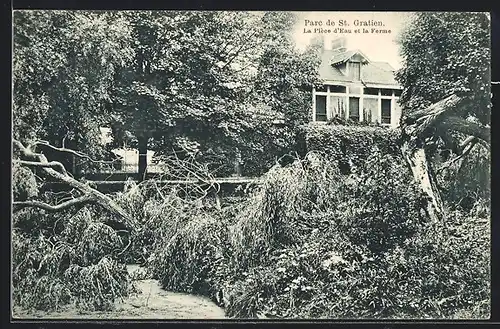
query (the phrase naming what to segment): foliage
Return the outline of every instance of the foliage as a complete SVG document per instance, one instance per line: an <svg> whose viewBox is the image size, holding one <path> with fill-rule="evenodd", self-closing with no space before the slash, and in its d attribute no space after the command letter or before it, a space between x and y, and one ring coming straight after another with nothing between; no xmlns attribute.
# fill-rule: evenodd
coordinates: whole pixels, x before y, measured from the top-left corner
<svg viewBox="0 0 500 329"><path fill-rule="evenodd" d="M172 148L177 149L183 139L197 144L198 157L202 159L213 153L223 157L226 164L241 156L250 163L256 149L265 154L262 150L272 145L273 115L259 110L260 102L268 103L264 94L253 86L261 68L254 69L267 50L278 45L275 34L280 34L280 13L275 15L241 12L173 12L150 12L132 13L128 16L136 49L133 65L119 71L115 78L114 93L110 105L123 129L128 129L138 136L149 139L149 147L159 154L168 154ZM291 47L280 51L293 61L298 56ZM299 68L311 65L303 60L292 65ZM247 164L247 171L260 172L262 168L250 169L252 165ZM267 63L266 70L276 63ZM284 63L289 70L291 64ZM292 27L286 26L286 32ZM294 108L301 108L292 104Z"/></svg>
<svg viewBox="0 0 500 329"><path fill-rule="evenodd" d="M396 78L404 89L400 98L404 115L422 109L454 93L470 97L470 104L462 111L454 111L453 115L458 115L470 122L474 122L481 129L491 124L491 90L490 86L491 76L490 68L491 56L490 18L488 13L436 13L414 13L399 37L400 48L404 66L396 73ZM486 178L490 171L490 154L480 142L474 146L473 152L452 164L449 168L443 171L437 169L448 165L447 161L451 160L453 153L461 156L461 145L467 136L454 130L434 129L426 142L426 152L439 175L444 199L455 204L461 199L478 198L488 198L490 182Z"/></svg>
<svg viewBox="0 0 500 329"><path fill-rule="evenodd" d="M263 188L257 190L253 196L245 202L244 207L236 216L236 223L231 229L231 241L238 266L245 268L249 266L261 263L267 256L268 251L272 248L284 244L292 244L298 237L295 231L301 215L298 211L303 203L302 194L305 189L300 169L301 164L298 162L286 169L290 175L276 175L278 171L275 166L266 176Z"/></svg>
<svg viewBox="0 0 500 329"><path fill-rule="evenodd" d="M459 240L439 239L430 226L423 226L420 234L410 238L403 244L387 252L374 254L360 245L349 242L340 232L332 229L316 233L308 242L297 248L291 248L277 252L265 268L255 268L257 273L248 274L235 288L239 294L250 294L253 298L257 296L261 298L259 311L271 317L302 318L431 318L454 317L457 310L466 310L482 305L482 311L474 315L483 319L488 313L488 260L481 248L475 247L473 259L467 253L472 250L462 243L471 240L476 236L468 232ZM246 316L255 317L257 312L251 312L252 308L240 303L238 312L248 312ZM245 281L252 281L254 285L244 284ZM480 234L484 237L484 229ZM425 256L421 255L425 249Z"/></svg>
<svg viewBox="0 0 500 329"><path fill-rule="evenodd" d="M442 195L444 199L448 201L451 207L458 206L467 212L472 208L475 203L489 203L491 199L491 156L489 151L480 145L472 149L469 155L448 166L443 166L442 159L435 159L436 166L442 166L444 167L437 175Z"/></svg>
<svg viewBox="0 0 500 329"><path fill-rule="evenodd" d="M208 279L213 276L217 270L219 264L227 259L225 241L227 241L226 232L227 226L217 218L212 218L206 214L201 214L187 221L170 239L165 239L163 243L157 246L156 251L151 258L149 265L153 272L153 277L157 278L165 289L214 296L215 292Z"/></svg>
<svg viewBox="0 0 500 329"><path fill-rule="evenodd" d="M299 142L302 148L301 153L305 153L309 151L315 151L320 152L333 161L341 163L341 167L344 172L349 172L354 167L360 167L373 153L374 149L378 149L381 153L395 155L400 153L398 140L399 134L398 130L387 129L382 127L360 126L332 125L310 125L306 126L302 126L299 135Z"/></svg>
<svg viewBox="0 0 500 329"><path fill-rule="evenodd" d="M15 163L14 163L12 167L12 178L13 200L23 200L30 199L34 197L38 196L38 191L36 179L34 173L30 170Z"/></svg>
<svg viewBox="0 0 500 329"><path fill-rule="evenodd" d="M99 127L112 125L115 148L123 142L126 130L149 142L149 147L158 154L168 152L184 139L199 143L200 156L212 152L224 157L227 164L240 156L247 160L246 171L257 174L267 169L274 159L266 161L267 167L251 163L257 150L261 155L274 146L278 153L286 153L288 145L274 144L275 137L283 135L283 130L273 127L274 114L255 110L260 104L271 105L279 118L287 111L300 111L305 108L303 100L309 101L310 83L314 76L314 61L296 51L290 43L294 15L289 13L205 12L166 11L162 12L87 12L15 11L14 18L14 136L22 141L37 139L47 140L53 145L88 150L96 157L105 155L100 139ZM286 85L280 84L284 73L297 72ZM266 93L272 89L277 98L276 102ZM273 83L269 87L261 83Z"/></svg>
<svg viewBox="0 0 500 329"><path fill-rule="evenodd" d="M115 80L115 92L112 102L115 111L128 129L135 133L142 131L156 129L166 136L182 134L193 136L205 132L209 141L213 137L212 132L224 134L222 122L230 119L223 109L233 108L232 102L238 100L238 91L226 85L233 80L232 71L229 60L241 53L232 54L229 49L236 46L235 40L243 34L245 21L239 13L211 12L134 12L127 15L135 46L135 57L132 65L120 71ZM227 52L220 52L227 47Z"/></svg>
<svg viewBox="0 0 500 329"><path fill-rule="evenodd" d="M119 134L126 130L132 131L140 140L149 139L149 146L159 154L167 153L183 144L197 145L194 149L199 159L210 161L216 157L227 166L235 157L256 158L261 154L271 155L272 137L281 135L282 142L287 140L286 135L272 125L274 117L265 112L254 110L257 97L252 92L256 75L255 68L265 50L274 46L281 29L271 27L273 16L241 12L113 12L15 11L14 16L14 137L25 143L42 139L55 146L83 150L95 159L108 156L102 144L99 128L113 123L115 142L120 146ZM104 308L128 286L117 263L109 263L108 259L124 261L143 260L151 254L154 245L169 234L161 220L168 216L175 216L169 206L185 205L179 199L185 191L166 191L167 199L133 188L117 197L117 201L147 229L135 231L131 236L107 226L106 215L95 213L92 207L83 208L74 216L67 212L53 214L27 209L15 214L15 227L23 232L24 254L18 255L18 262L26 255L36 254L34 247L40 234L58 246L64 245L71 257L54 250L53 274L49 277L37 272L22 279L29 269L21 272L15 286L17 296L29 296L22 301L25 307L57 307L58 303L80 300L85 307ZM15 195L18 201L35 197L36 182L30 171L16 167L15 182L22 180L24 185L16 183ZM43 287L50 289L46 283L52 280L65 295L49 306L43 298L34 303L44 293L42 288L34 296L23 290L39 279ZM247 173L262 173L275 158L245 166ZM50 194L38 195L39 200L57 201L75 196ZM308 63L281 57L285 62L283 69L289 64L295 69ZM187 219L199 210L193 202L189 202L189 211L185 212ZM102 275L101 270L111 269L116 281ZM75 287L68 287L69 277L63 275L70 270ZM70 230L75 221L81 224L80 233ZM43 149L49 161L61 159ZM92 219L80 213L86 209L92 209ZM94 283L99 285L97 291L87 290ZM82 292L76 292L77 281L82 284ZM120 253L127 246L128 253ZM96 306L89 302L95 298Z"/></svg>
<svg viewBox="0 0 500 329"><path fill-rule="evenodd" d="M362 168L349 182L349 187L345 193L343 202L339 203L337 211L341 214L338 224L339 228L354 244L365 246L372 252L377 253L389 250L401 244L404 239L416 232L418 226L427 220L427 214L423 211L426 199L414 182L405 165L397 161L397 157L375 152L366 161Z"/></svg>
<svg viewBox="0 0 500 329"><path fill-rule="evenodd" d="M103 310L112 308L115 300L129 295L133 290L133 285L129 279L126 267L116 261L116 253L124 246L118 234L107 225L91 220L95 214L89 209L83 208L75 214L59 213L51 216L41 211L30 209L20 210L14 217L14 227L12 235L13 251L13 290L14 304L29 309L53 310L70 303L75 303L80 309Z"/></svg>
<svg viewBox="0 0 500 329"><path fill-rule="evenodd" d="M483 250L489 250L487 219L489 190L480 187L489 182L484 173L473 181L452 179L463 173L486 167L489 157L482 149L442 171L439 178L448 200L462 204L453 194L472 194L470 206L450 209L447 231L439 231L428 221L423 198L399 156L398 132L378 127L330 125L297 128L308 120L311 87L316 84L317 44L301 54L295 51L290 35L295 16L287 13L194 12L16 12L14 16L14 137L26 142L38 139L103 155L98 127L112 123L116 147L128 129L165 159L167 175L198 180L200 184L159 186L155 182L131 183L113 198L136 220L139 228L130 234L110 225L109 218L90 205L54 214L26 207L13 215L13 270L14 303L26 308L53 309L72 302L85 309L107 309L134 290L123 262L146 262L151 275L167 289L208 295L223 305L230 317L255 317L263 313L270 317L400 317L423 318L474 316L485 317L489 303L489 260ZM401 98L405 108L420 109L452 92L472 91L478 106L470 115L488 125L489 90L485 80L488 73L487 17L483 14L419 13L403 34L402 43L406 64L397 77L406 88ZM256 175L267 171L260 185L235 205L218 209L210 205L209 191L219 187L210 181L216 165L224 168L219 173L228 174L234 159L242 159L245 174ZM37 192L35 174L14 164L14 198L59 201L61 194ZM304 160L291 156L297 134ZM276 159L289 152L290 165ZM471 34L472 26L480 26L480 33ZM284 125L273 125L274 119L284 119Z"/></svg>
<svg viewBox="0 0 500 329"><path fill-rule="evenodd" d="M261 186L235 208L212 212L191 208L183 201L164 216L156 232L162 232L147 266L168 289L205 294L223 305L229 317L254 318L264 314L268 317L289 318L453 318L469 315L482 319L488 312L489 270L487 226L476 222L480 213L476 211L468 215L458 210L451 215L447 233L433 226L424 210L425 199L413 182L407 168L393 155L375 152L350 175L342 174L338 165L315 152L282 168L277 166L264 176Z"/></svg>
<svg viewBox="0 0 500 329"><path fill-rule="evenodd" d="M425 211L425 198L414 184L410 172L397 156L374 150L351 174L342 174L338 164L327 156L311 151L304 160L297 159L285 167L275 166L264 176L260 186L253 189L247 197L235 205L216 210L198 202L176 188L160 188L147 182L133 187L119 197L120 202L142 209L137 215L147 239L140 242L148 251L144 253L149 271L166 289L206 295L223 305L229 317L250 318L261 316L285 318L454 318L468 316L483 318L489 313L489 259L485 250L489 250L487 219L488 213L477 206L468 214L458 210L449 213L448 229L444 232L433 225Z"/></svg>
<svg viewBox="0 0 500 329"><path fill-rule="evenodd" d="M281 156L292 153L295 149L295 137L299 126L308 122L310 117L312 88L319 83L318 69L320 62L320 46L310 46L303 52L297 52L292 36L293 28L297 22L295 14L288 12L268 12L263 15L261 24L264 24L264 40L274 40L266 43L259 59L253 85L253 91L250 99L257 104L264 104L263 110L273 119L282 122L278 125L273 124L273 120L265 120L257 126L249 138L253 142L242 150L246 171L261 175L271 168ZM256 162L253 158L260 160L252 166L257 166L256 170L248 170L251 162Z"/></svg>
<svg viewBox="0 0 500 329"><path fill-rule="evenodd" d="M422 109L440 100L453 93L469 92L473 95L475 106L471 108L468 114L477 118L484 124L489 123L490 110L491 106L490 83L490 64L491 60L490 29L490 19L487 13L474 13L444 12L436 13L423 12L417 14L410 20L400 36L401 53L404 61L402 68L396 73L396 77L403 87L403 91L400 100L405 109L412 110Z"/></svg>
<svg viewBox="0 0 500 329"><path fill-rule="evenodd" d="M239 238L239 244L232 243L238 271L231 284L226 289L226 310L231 317L255 317L263 313L270 317L315 318L375 318L379 317L400 318L428 318L457 317L463 312L481 318L487 315L489 283L488 234L486 225L478 225L462 212L453 213L454 222L449 222L450 238L428 223L428 217L422 210L423 198L406 170L389 155L374 154L359 173L350 176L305 174L301 170L314 172L314 166L283 168L274 173L316 185L316 194L331 196L327 208L305 211L308 203L303 200L292 203L278 203L271 207L262 207L260 212L279 212L280 208L297 207L294 213L280 219L303 217L299 222L306 223L310 227L304 230L298 223L290 227L303 238L276 245L265 244L271 248L259 250L262 256L252 262L243 263L245 251L254 249L256 243L265 239L270 241L279 236L279 230L266 235L255 225L256 217L244 212L236 225L247 226L246 239ZM314 200L314 194L298 190L311 185L295 182L288 190L275 189L273 196L279 199L279 194L308 195ZM325 169L332 167L332 162L323 162L316 156L317 167ZM260 201L255 201L250 207L258 207ZM254 198L263 200L258 193ZM273 176L274 184L279 186Z"/></svg>
<svg viewBox="0 0 500 329"><path fill-rule="evenodd" d="M24 142L36 139L47 140L53 145L85 150L95 157L104 155L101 145L99 127L103 125L109 117L103 105L110 96L110 89L116 69L130 61L132 52L130 48L130 33L120 13L112 12L99 13L85 12L76 13L61 11L14 11L14 26L13 89L13 125L14 137Z"/></svg>
<svg viewBox="0 0 500 329"><path fill-rule="evenodd" d="M309 109L311 105L311 91L314 86L319 83L318 68L320 61L319 47L310 47L302 53L298 53L294 48L294 43L291 36L292 28L296 23L296 18L294 14L289 12L267 12L262 19L268 29L267 33L276 41L266 47L259 61L255 85L256 97L266 103L272 110L282 114L285 122L293 130L300 125L309 122Z"/></svg>

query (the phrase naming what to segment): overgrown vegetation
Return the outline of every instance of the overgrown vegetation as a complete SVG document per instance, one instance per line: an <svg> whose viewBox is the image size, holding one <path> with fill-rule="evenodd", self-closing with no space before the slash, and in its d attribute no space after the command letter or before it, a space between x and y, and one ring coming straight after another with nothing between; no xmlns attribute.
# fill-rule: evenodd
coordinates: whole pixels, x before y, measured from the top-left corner
<svg viewBox="0 0 500 329"><path fill-rule="evenodd" d="M490 305L489 210L490 191L489 112L487 16L483 15L419 13L401 39L405 64L396 76L405 88L401 97L405 115L418 114L402 121L403 139L400 131L355 124L300 127L308 121L312 86L316 84L317 44L300 53L295 51L290 35L295 17L289 13L171 12L165 13L17 12L14 18L14 138L19 152L14 153L12 241L13 259L12 280L14 305L27 309L56 310L70 303L87 310L106 310L136 290L124 264L139 263L147 266L148 274L159 281L165 289L209 296L225 308L228 317L325 318L488 318ZM70 174L72 161L63 161L60 152L74 156L80 171L94 170L104 164L107 152L100 141L99 127L111 124L114 148L123 145L132 132L141 151L151 148L164 156L164 176L196 183L160 185L155 180L126 184L124 191L108 197ZM263 175L255 186L241 186L229 192L234 200L216 198L223 188L213 181L214 173L229 175L236 160L242 162L245 175ZM62 180L79 191L43 192L39 187L41 173ZM448 104L465 104L462 109L444 105L427 112L429 105L447 97L450 90L457 93L478 92L462 103L448 97ZM409 166L401 151L410 139L423 156ZM445 216L430 216L429 196L441 196ZM427 176L437 181L425 195L422 186ZM421 163L430 167L416 180L415 173ZM276 118L283 119L284 125L273 125ZM172 149L182 153L169 158ZM436 33L436 23L439 28L450 33ZM123 227L115 221L118 213Z"/></svg>
<svg viewBox="0 0 500 329"><path fill-rule="evenodd" d="M165 289L208 296L225 308L227 316L250 318L261 316L284 318L414 318L487 317L489 312L489 206L481 194L469 209L454 206L454 201L446 197L448 213L446 227L431 222L425 208L426 198L415 183L407 166L393 145L392 132L379 127L335 127L314 129L308 134L311 145L332 141L341 152L313 151L283 167L277 165L264 175L258 185L250 188L234 203L223 202L219 209L209 192L217 186L202 185L158 185L154 180L138 184L131 182L113 198L138 222L138 229L129 236L107 226L102 214L87 205L74 213L46 214L39 210L27 209L16 213L14 225L15 302L22 307L52 309L73 302L86 309L110 309L115 299L126 296L133 288L123 263L141 263L147 266L149 275L158 280ZM196 176L208 182L209 173L194 162L177 159L176 167L172 161L169 172ZM339 158L354 164L346 173ZM27 188L19 197L33 197L33 188ZM32 172L22 170L15 177L24 177Z"/></svg>
<svg viewBox="0 0 500 329"><path fill-rule="evenodd" d="M457 310L464 309L476 316L484 317L488 314L489 296L488 250L489 242L483 239L488 236L487 221L474 230L453 236L441 231L430 223L420 204L423 200L404 167L397 164L392 157L375 153L366 164L365 172L345 177L332 173L333 162L317 161L318 169L305 169L297 162L289 168L277 171L272 183L272 190L264 185L261 193L271 192L278 199L288 196L287 200L272 207L263 199L250 207L262 207L260 218L245 216L236 224L247 229L247 235L239 238L241 245L233 244L236 250L244 251L237 264L243 266L237 273L247 273L231 285L236 291L230 292L228 312L232 316L254 317L259 311L271 316L304 318L317 317L342 318L375 317L403 317L420 318L453 317ZM288 234L286 239L279 240L283 224L272 226L273 213L292 210L292 216L282 217L290 220L292 231L300 237ZM451 229L473 225L464 213L455 213L454 223L449 223ZM482 236L482 246L473 251L468 243L477 238L478 230ZM257 230L256 222L269 224L267 230ZM265 248L255 248L254 242L260 240ZM255 263L245 266L247 259L256 259ZM310 208L311 203L319 206L316 211ZM256 250L251 256L247 254L249 250ZM321 210L321 204L329 205ZM298 183L289 184L291 179Z"/></svg>
<svg viewBox="0 0 500 329"><path fill-rule="evenodd" d="M302 126L299 132L298 143L302 154L312 151L320 152L331 160L340 163L341 170L346 173L350 172L352 167L357 167L362 166L373 153L374 148L378 149L381 153L391 155L396 155L400 154L399 141L399 131L395 129L386 129L379 127L370 126L344 125L337 125L333 127L330 125L312 125Z"/></svg>
<svg viewBox="0 0 500 329"><path fill-rule="evenodd" d="M34 208L26 208L14 213L12 225L12 255L13 269L12 276L14 305L29 309L54 310L71 303L84 310L105 310L113 308L113 302L127 296L135 290L124 264L118 261L118 255L125 248L125 244L118 231L106 224L106 215L94 207L87 206L58 213L50 213ZM14 182L28 175L31 179L23 181L35 182L32 171L14 170ZM18 198L37 188L31 184L21 190L22 185L18 185L14 193ZM58 198L58 194L46 193L45 198L52 200Z"/></svg>
<svg viewBox="0 0 500 329"><path fill-rule="evenodd" d="M305 159L298 159L286 167L276 166L263 176L261 184L239 203L219 209L194 206L182 199L172 189L161 202L144 206L152 211L145 227L156 234L147 265L151 273L167 290L182 291L209 296L226 308L227 316L250 318L259 316L297 318L428 318L487 317L489 312L489 214L487 209L450 210L446 228L430 221L424 206L426 199L414 183L408 168L399 155L383 153L373 143L365 162L361 162L348 174L343 174L338 163L317 152L310 152Z"/></svg>

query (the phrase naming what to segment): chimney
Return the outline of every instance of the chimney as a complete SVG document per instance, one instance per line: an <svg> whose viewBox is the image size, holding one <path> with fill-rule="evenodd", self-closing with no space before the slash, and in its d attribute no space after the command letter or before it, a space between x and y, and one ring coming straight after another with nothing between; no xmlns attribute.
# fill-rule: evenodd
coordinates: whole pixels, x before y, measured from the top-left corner
<svg viewBox="0 0 500 329"><path fill-rule="evenodd" d="M346 41L345 37L339 37L341 38L337 38L331 41L331 49L334 50L342 51L342 52L347 50L346 45Z"/></svg>

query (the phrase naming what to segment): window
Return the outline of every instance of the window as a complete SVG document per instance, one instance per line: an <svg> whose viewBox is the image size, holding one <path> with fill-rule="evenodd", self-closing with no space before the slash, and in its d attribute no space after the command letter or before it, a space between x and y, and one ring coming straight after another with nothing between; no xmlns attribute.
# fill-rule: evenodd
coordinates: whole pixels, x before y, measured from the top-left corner
<svg viewBox="0 0 500 329"><path fill-rule="evenodd" d="M332 93L346 93L346 88L345 86L331 85L332 86L329 86L331 94Z"/></svg>
<svg viewBox="0 0 500 329"><path fill-rule="evenodd" d="M379 91L379 89L375 88L365 88L364 90L364 94L371 95L378 95Z"/></svg>
<svg viewBox="0 0 500 329"><path fill-rule="evenodd" d="M393 90L391 89L381 89L381 95L384 96L392 96L393 92Z"/></svg>
<svg viewBox="0 0 500 329"><path fill-rule="evenodd" d="M357 97L350 97L349 100L349 119L355 121L359 121L359 98Z"/></svg>
<svg viewBox="0 0 500 329"><path fill-rule="evenodd" d="M382 105L381 112L381 123L384 124L390 124L391 122L391 100L389 99L382 99L381 102L382 100L381 107Z"/></svg>
<svg viewBox="0 0 500 329"><path fill-rule="evenodd" d="M315 120L318 121L327 121L326 106L326 96L318 95L317 94L315 98L316 108L316 115Z"/></svg>
<svg viewBox="0 0 500 329"><path fill-rule="evenodd" d="M359 81L360 79L361 74L360 73L361 67L361 63L359 62L350 62L349 72L350 76L353 80L354 81Z"/></svg>
<svg viewBox="0 0 500 329"><path fill-rule="evenodd" d="M401 90L395 90L395 95L396 97L400 97L402 92Z"/></svg>

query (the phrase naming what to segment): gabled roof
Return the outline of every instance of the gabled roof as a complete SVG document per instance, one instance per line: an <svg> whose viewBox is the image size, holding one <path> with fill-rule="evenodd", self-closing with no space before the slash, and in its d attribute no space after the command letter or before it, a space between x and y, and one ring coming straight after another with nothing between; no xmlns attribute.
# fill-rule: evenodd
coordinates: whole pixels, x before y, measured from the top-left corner
<svg viewBox="0 0 500 329"><path fill-rule="evenodd" d="M345 62L354 55L358 53L368 60L362 65L362 75L361 80L366 83L372 84L391 85L398 86L398 84L394 77L394 69L388 62L375 62L369 61L367 57L358 50L343 51L333 50L323 50L321 58L321 63L319 69L319 74L321 79L330 81L349 82L354 82L351 78L343 74L338 67L338 65Z"/></svg>
<svg viewBox="0 0 500 329"><path fill-rule="evenodd" d="M353 50L345 51L333 50L333 54L331 59L330 62L333 66L334 65L346 62L348 60L352 57L357 54L361 55L365 60L364 63L368 63L369 61L366 55L365 55L359 50Z"/></svg>

